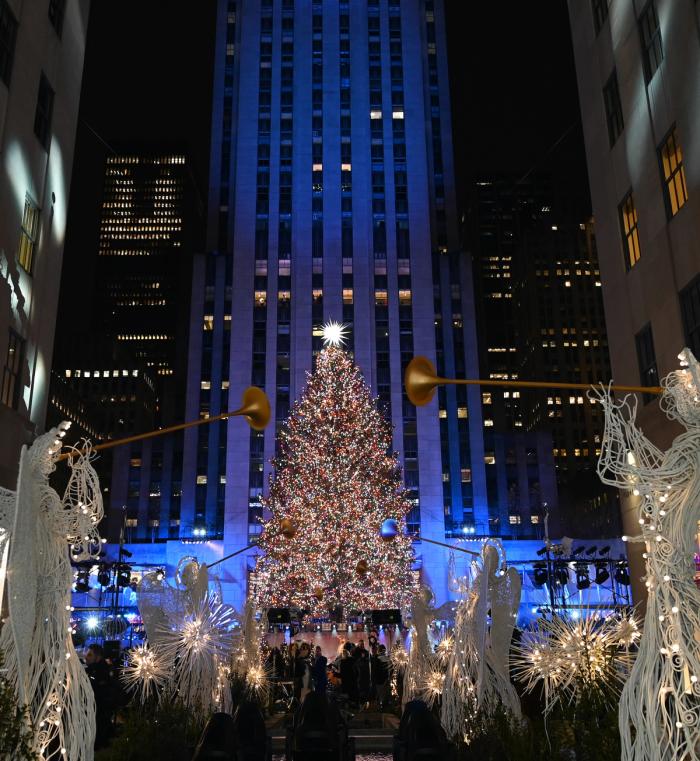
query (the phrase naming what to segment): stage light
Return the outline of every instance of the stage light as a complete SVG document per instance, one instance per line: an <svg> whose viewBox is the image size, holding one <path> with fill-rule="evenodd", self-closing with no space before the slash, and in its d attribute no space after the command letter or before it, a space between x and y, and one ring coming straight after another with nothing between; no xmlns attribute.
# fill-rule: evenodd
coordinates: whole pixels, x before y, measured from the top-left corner
<svg viewBox="0 0 700 761"><path fill-rule="evenodd" d="M602 585L610 579L610 575L605 563L595 563L596 570L595 583L598 585Z"/></svg>
<svg viewBox="0 0 700 761"><path fill-rule="evenodd" d="M616 568L614 574L615 581L621 585L628 586L630 582L629 571L627 565L624 563L620 563Z"/></svg>
<svg viewBox="0 0 700 761"><path fill-rule="evenodd" d="M536 587L541 587L547 582L548 576L547 568L545 563L535 563L533 567L533 582Z"/></svg>
<svg viewBox="0 0 700 761"><path fill-rule="evenodd" d="M586 550L586 554L590 556L592 556L597 551L597 547L596 545L592 545Z"/></svg>
<svg viewBox="0 0 700 761"><path fill-rule="evenodd" d="M128 587L131 582L131 569L129 565L122 564L119 568L117 574L117 586L123 588Z"/></svg>
<svg viewBox="0 0 700 761"><path fill-rule="evenodd" d="M583 562L576 563L576 583L577 589L582 590L589 588L590 584L589 568L587 563Z"/></svg>
<svg viewBox="0 0 700 761"><path fill-rule="evenodd" d="M562 586L567 584L569 580L569 575L568 570L565 563L557 562L555 569L553 573L553 582L558 585Z"/></svg>
<svg viewBox="0 0 700 761"><path fill-rule="evenodd" d="M86 627L91 631L96 629L99 625L99 619L95 616L91 616L86 619Z"/></svg>
<svg viewBox="0 0 700 761"><path fill-rule="evenodd" d="M89 570L80 570L77 575L77 579L75 585L75 591L79 593L86 593L90 591L89 578Z"/></svg>
<svg viewBox="0 0 700 761"><path fill-rule="evenodd" d="M109 570L106 566L100 566L98 572L97 576L97 580L101 587L105 587L109 586L111 579L111 574Z"/></svg>
<svg viewBox="0 0 700 761"><path fill-rule="evenodd" d="M608 554L610 550L610 546L606 545L599 550L599 556L603 556Z"/></svg>

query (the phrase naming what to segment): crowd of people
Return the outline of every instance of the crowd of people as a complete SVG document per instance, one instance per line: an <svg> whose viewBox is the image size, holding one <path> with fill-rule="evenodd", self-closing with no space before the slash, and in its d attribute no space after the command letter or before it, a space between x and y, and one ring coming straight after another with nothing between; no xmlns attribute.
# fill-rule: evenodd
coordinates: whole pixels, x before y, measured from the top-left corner
<svg viewBox="0 0 700 761"><path fill-rule="evenodd" d="M320 644L314 648L306 642L294 642L270 649L266 662L273 687L273 702L278 696L282 684L292 685L294 699L300 703L310 691L325 693L329 688L344 697L350 707L355 709L375 704L381 710L388 704L390 697L390 662L385 645L371 642L368 650L363 639L356 643L346 642L341 645L331 661L323 654Z"/></svg>

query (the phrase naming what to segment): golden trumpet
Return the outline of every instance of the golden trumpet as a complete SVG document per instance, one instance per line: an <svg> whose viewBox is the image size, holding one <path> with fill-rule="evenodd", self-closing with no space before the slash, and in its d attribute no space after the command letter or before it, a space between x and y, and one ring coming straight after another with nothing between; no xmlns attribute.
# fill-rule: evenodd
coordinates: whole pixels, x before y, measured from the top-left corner
<svg viewBox="0 0 700 761"><path fill-rule="evenodd" d="M437 385L484 385L519 388L587 390L599 384L593 383L573 383L550 381L516 381L485 379L451 379L439 377L433 364L429 359L423 356L415 356L406 368L404 379L406 393L411 403L417 406L424 406L433 399ZM651 387L614 385L610 389L617 391L631 393L662 394L663 389L657 386Z"/></svg>
<svg viewBox="0 0 700 761"><path fill-rule="evenodd" d="M256 430L263 430L268 424L271 416L269 400L262 390L251 385L244 391L242 399L242 406L235 411L223 413L213 417L200 419L120 439L108 441L92 447L92 451L100 451L143 440L165 435L196 426L207 424L237 416L245 417L250 427ZM61 460L85 453L85 449L65 452L56 459Z"/></svg>

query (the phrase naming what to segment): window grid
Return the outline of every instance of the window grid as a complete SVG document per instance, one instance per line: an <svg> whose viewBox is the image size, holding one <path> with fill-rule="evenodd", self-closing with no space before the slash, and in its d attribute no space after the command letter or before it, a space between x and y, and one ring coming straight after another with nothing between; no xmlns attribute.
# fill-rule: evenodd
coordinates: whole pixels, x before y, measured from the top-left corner
<svg viewBox="0 0 700 761"><path fill-rule="evenodd" d="M645 386L658 386L658 373L651 325L647 324L635 337L641 385ZM647 403L654 398L654 394L643 394L644 402Z"/></svg>
<svg viewBox="0 0 700 761"><path fill-rule="evenodd" d="M49 0L48 15L49 19L59 38L61 38L64 19L66 0Z"/></svg>
<svg viewBox="0 0 700 761"><path fill-rule="evenodd" d="M30 274L33 270L34 258L34 251L37 239L39 216L39 209L30 196L26 196L20 235L18 255L18 260L21 267Z"/></svg>
<svg viewBox="0 0 700 761"><path fill-rule="evenodd" d="M665 184L665 197L669 219L675 216L688 200L688 194L681 148L678 140L675 124L659 148L660 164Z"/></svg>
<svg viewBox="0 0 700 761"><path fill-rule="evenodd" d="M48 150L50 139L52 116L54 96L54 92L43 71L40 78L34 124L34 130L35 134L44 148Z"/></svg>
<svg viewBox="0 0 700 761"><path fill-rule="evenodd" d="M21 369L24 353L24 341L18 333L10 329L7 355L2 380L2 386L0 390L0 402L13 409L17 409L19 401L21 384L20 383Z"/></svg>
<svg viewBox="0 0 700 761"><path fill-rule="evenodd" d="M655 7L655 0L650 0L639 17L639 25L642 51L643 65L646 83L650 82L663 60L663 54L660 25Z"/></svg>
<svg viewBox="0 0 700 761"><path fill-rule="evenodd" d="M624 128L624 122L616 70L613 71L603 89L603 93L610 146L612 148L615 143L622 132Z"/></svg>
<svg viewBox="0 0 700 761"><path fill-rule="evenodd" d="M13 63L17 29L17 22L7 1L8 0L0 0L0 79L9 87Z"/></svg>
<svg viewBox="0 0 700 761"><path fill-rule="evenodd" d="M623 238L623 244L625 248L625 262L628 270L635 266L640 258L640 249L638 229L638 217L634 199L633 192L630 191L623 200L619 207L620 216Z"/></svg>
<svg viewBox="0 0 700 761"><path fill-rule="evenodd" d="M608 0L592 0L592 13L596 37L599 34L608 17Z"/></svg>
<svg viewBox="0 0 700 761"><path fill-rule="evenodd" d="M700 274L688 285L680 292L680 301L686 346L687 345L696 357L700 356Z"/></svg>

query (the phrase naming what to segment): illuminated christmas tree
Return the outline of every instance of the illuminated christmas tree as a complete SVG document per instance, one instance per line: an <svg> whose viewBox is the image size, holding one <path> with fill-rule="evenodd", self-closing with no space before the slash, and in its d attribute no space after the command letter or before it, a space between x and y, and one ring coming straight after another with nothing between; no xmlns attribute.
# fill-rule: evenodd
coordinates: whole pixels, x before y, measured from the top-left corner
<svg viewBox="0 0 700 761"><path fill-rule="evenodd" d="M411 568L413 554L410 539L404 534L405 517L411 506L406 496L396 455L391 452L391 427L380 414L358 367L341 347L343 327L333 323L324 329L326 347L317 357L315 370L279 435L279 450L269 496L262 502L272 515L265 524L259 547L264 553L257 561L255 594L261 607L295 607L311 611L314 616L324 616L338 607L351 611L400 607L407 603L416 586Z"/></svg>

